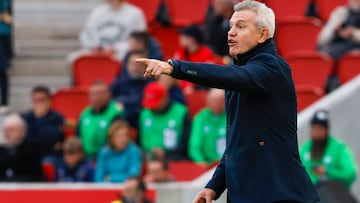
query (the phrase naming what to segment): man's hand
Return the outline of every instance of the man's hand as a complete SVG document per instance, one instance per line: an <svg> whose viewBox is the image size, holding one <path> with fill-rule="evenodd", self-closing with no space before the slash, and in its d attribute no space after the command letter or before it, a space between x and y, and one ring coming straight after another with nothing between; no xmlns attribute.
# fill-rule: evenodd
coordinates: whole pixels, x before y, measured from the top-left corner
<svg viewBox="0 0 360 203"><path fill-rule="evenodd" d="M313 172L318 176L322 176L326 174L326 167L323 166L319 166L315 168L314 167Z"/></svg>
<svg viewBox="0 0 360 203"><path fill-rule="evenodd" d="M348 26L346 27L339 30L338 29L338 33L342 38L347 39L352 39L355 28L351 26Z"/></svg>
<svg viewBox="0 0 360 203"><path fill-rule="evenodd" d="M153 59L141 58L139 59L137 59L136 62L145 64L147 67L145 72L144 75L145 78L159 78L161 74L164 74L169 75L172 73L173 69L173 67L169 64L166 62Z"/></svg>
<svg viewBox="0 0 360 203"><path fill-rule="evenodd" d="M216 194L214 190L207 188L204 189L200 192L199 192L193 201L193 203L211 203L213 199L214 199Z"/></svg>

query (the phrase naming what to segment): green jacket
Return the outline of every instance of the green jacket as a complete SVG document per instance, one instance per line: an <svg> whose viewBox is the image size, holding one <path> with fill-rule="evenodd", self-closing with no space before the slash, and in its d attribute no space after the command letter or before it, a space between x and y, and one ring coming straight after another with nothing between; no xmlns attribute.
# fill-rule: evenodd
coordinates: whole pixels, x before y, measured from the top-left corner
<svg viewBox="0 0 360 203"><path fill-rule="evenodd" d="M199 163L201 162L205 162L210 164L222 158L222 156L226 147L226 116L225 112L219 115L215 115L210 109L206 108L197 114L194 118L192 125L192 129L190 137L189 148L189 154L192 160Z"/></svg>
<svg viewBox="0 0 360 203"><path fill-rule="evenodd" d="M166 111L162 113L158 113L154 112L149 109L143 109L140 114L140 120L139 124L140 132L140 142L143 149L147 152L151 152L155 148L162 148L167 152L171 152L178 151L182 144L184 136L184 127L186 118L188 111L186 106L176 102L172 102Z"/></svg>
<svg viewBox="0 0 360 203"><path fill-rule="evenodd" d="M350 148L336 138L329 136L328 141L323 157L319 161L315 161L311 159L311 151L312 141L310 140L304 143L300 150L301 159L313 183L316 184L323 178L331 180L340 180L349 188L356 178L356 162L353 154ZM326 177L320 177L313 173L312 168L320 165L325 166L326 170Z"/></svg>
<svg viewBox="0 0 360 203"><path fill-rule="evenodd" d="M112 122L116 117L121 116L123 112L114 101L110 101L106 108L102 112L98 113L94 113L93 108L88 106L82 113L80 118L79 127L79 135L81 138L85 154L86 154L88 158L94 158L101 148L107 144L108 130Z"/></svg>

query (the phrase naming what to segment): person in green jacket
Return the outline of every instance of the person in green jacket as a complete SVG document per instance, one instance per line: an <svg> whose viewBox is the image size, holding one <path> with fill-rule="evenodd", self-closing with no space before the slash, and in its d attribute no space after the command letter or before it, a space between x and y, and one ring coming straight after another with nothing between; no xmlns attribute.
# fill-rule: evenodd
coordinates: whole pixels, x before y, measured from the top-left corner
<svg viewBox="0 0 360 203"><path fill-rule="evenodd" d="M304 143L300 150L301 159L310 177L314 184L324 181L330 180L341 181L349 190L356 177L356 162L353 154L350 148L344 143L329 134L329 125L328 112L324 110L320 110L316 112L311 121L311 139Z"/></svg>
<svg viewBox="0 0 360 203"><path fill-rule="evenodd" d="M207 101L207 108L205 108L195 115L192 125L189 144L189 154L191 159L195 162L201 164L208 165L220 160L224 152L226 145L226 126L225 103L225 98L224 91L219 89L211 89L208 94Z"/></svg>
<svg viewBox="0 0 360 203"><path fill-rule="evenodd" d="M168 92L165 86L158 82L152 82L145 87L142 104L144 108L140 113L139 128L139 135L141 147L150 155L152 155L158 158L165 158L173 160L181 160L188 159L187 149L188 147L188 142L190 127L190 118L188 114L188 110L186 106L177 102L169 100Z"/></svg>
<svg viewBox="0 0 360 203"><path fill-rule="evenodd" d="M117 119L123 119L123 111L121 107L115 102L111 100L111 94L108 86L105 82L101 81L96 81L90 88L90 104L81 114L77 133L81 138L85 154L90 159L94 159L101 148L107 144L107 139L108 129L112 122Z"/></svg>

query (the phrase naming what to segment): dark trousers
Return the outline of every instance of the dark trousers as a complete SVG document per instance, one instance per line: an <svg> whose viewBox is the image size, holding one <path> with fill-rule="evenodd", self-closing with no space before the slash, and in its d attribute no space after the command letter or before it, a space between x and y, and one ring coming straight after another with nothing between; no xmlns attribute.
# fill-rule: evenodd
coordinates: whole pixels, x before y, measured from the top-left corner
<svg viewBox="0 0 360 203"><path fill-rule="evenodd" d="M8 78L6 70L0 70L0 93L1 98L0 102L0 106L7 106L8 104Z"/></svg>
<svg viewBox="0 0 360 203"><path fill-rule="evenodd" d="M8 105L8 79L7 70L10 66L10 62L12 57L11 36L9 35L0 35L0 97L0 106L7 105Z"/></svg>

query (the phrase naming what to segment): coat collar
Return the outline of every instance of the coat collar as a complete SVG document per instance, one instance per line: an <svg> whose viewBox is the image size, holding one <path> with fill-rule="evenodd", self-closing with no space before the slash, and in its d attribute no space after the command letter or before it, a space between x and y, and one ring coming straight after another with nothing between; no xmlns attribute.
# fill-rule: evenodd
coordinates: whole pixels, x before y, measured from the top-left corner
<svg viewBox="0 0 360 203"><path fill-rule="evenodd" d="M260 44L259 44L251 49L247 52L246 53L237 55L237 59L233 58L233 63L237 65L244 65L254 56L260 52L265 53L274 54L274 56L277 52L274 42L273 38L269 38L271 39L267 39L264 43Z"/></svg>

